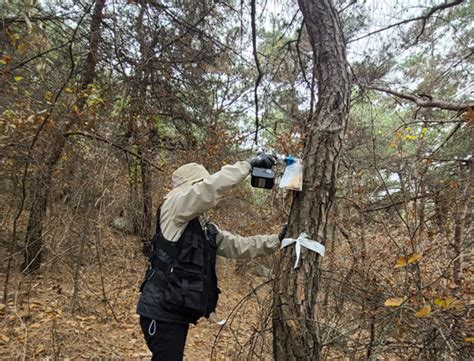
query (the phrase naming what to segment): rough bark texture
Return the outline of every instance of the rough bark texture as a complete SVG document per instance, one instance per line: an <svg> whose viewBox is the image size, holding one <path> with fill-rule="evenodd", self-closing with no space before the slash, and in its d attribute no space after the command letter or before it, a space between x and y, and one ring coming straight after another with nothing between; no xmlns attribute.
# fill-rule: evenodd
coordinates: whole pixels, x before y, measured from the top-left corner
<svg viewBox="0 0 474 361"><path fill-rule="evenodd" d="M64 133L68 131L71 127L79 121L79 117L73 112L56 131L54 135L50 141L51 147L47 152L44 164L40 167L35 183L35 190L30 211L25 239L25 251L23 269L24 273L32 273L38 270L41 265L41 259L43 240L43 225L47 209L47 204L50 192L52 181L52 173L54 168L61 156L66 140ZM86 89L89 84L93 83L95 76L95 71L97 60L97 55L100 36L100 26L102 19L103 10L106 0L97 0L91 20L91 34L89 40L89 51L84 65L82 85L82 89ZM78 109L82 109L86 101L86 97L80 97L76 104Z"/></svg>
<svg viewBox="0 0 474 361"><path fill-rule="evenodd" d="M290 214L288 236L295 237L301 232L305 231L315 240L325 244L327 219L334 198L337 170L342 143L346 128L349 107L350 84L344 39L337 14L331 0L299 0L314 56L318 86L318 100L316 112L309 131L304 151L304 162L305 170L303 182L304 190L295 196ZM276 360L320 360L321 342L319 338L317 314L317 298L320 280L320 260L317 255L303 248L299 269L293 269L294 261L294 247L290 247L282 251L282 258L277 270L274 300L274 356Z"/></svg>

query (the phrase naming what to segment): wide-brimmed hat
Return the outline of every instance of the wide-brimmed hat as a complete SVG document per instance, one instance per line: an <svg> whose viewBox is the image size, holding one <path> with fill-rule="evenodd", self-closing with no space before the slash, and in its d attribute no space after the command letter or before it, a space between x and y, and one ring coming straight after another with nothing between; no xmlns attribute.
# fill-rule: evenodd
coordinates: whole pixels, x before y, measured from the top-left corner
<svg viewBox="0 0 474 361"><path fill-rule="evenodd" d="M164 198L168 198L180 192L184 191L190 187L195 183L200 181L204 178L210 176L209 172L207 171L205 167L199 164L195 163L189 163L182 166L175 170L172 174L172 182L173 188Z"/></svg>

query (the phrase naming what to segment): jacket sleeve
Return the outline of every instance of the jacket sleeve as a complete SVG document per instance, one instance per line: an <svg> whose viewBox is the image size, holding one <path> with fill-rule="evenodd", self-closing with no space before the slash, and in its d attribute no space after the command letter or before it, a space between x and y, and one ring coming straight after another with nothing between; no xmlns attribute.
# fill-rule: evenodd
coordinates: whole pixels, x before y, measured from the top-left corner
<svg viewBox="0 0 474 361"><path fill-rule="evenodd" d="M217 248L217 254L224 257L238 259L247 259L271 254L277 250L280 244L278 235L258 235L249 237L245 237L225 231L219 230L216 238Z"/></svg>
<svg viewBox="0 0 474 361"><path fill-rule="evenodd" d="M222 166L221 170L205 178L201 181L192 185L189 189L176 194L165 200L161 208L160 226L165 238L171 241L177 241L189 221L195 218L213 207L222 199L232 186L236 185L243 181L249 174L251 167L247 161L241 161L231 165Z"/></svg>

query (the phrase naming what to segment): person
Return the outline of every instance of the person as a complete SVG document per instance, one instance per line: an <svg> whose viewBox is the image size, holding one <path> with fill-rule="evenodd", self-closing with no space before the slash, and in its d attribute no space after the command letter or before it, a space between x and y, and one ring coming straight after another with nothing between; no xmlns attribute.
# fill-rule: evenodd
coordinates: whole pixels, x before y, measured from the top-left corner
<svg viewBox="0 0 474 361"><path fill-rule="evenodd" d="M273 253L279 246L280 235L259 235L251 237L244 237L221 230L217 226L206 219L205 213L217 204L233 186L243 181L254 167L271 168L275 161L273 156L264 154L247 161L241 161L231 165L222 166L221 170L211 175L202 165L194 163L185 164L177 169L172 175L173 188L166 196L157 213L156 232L152 240L152 250L145 278L140 288L141 293L137 307L137 312L140 316L140 324L148 347L152 353L152 360L169 361L182 360L189 324L196 324L201 317L208 317L215 311L220 291L217 286L216 265L216 255L238 259L247 259Z"/></svg>

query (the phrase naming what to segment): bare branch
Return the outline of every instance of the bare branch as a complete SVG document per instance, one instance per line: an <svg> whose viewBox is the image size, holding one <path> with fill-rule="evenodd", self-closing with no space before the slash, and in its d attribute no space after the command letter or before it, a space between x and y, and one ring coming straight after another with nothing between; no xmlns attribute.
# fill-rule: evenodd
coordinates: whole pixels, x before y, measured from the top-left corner
<svg viewBox="0 0 474 361"><path fill-rule="evenodd" d="M63 135L67 137L72 136L81 136L92 139L104 142L114 147L130 154L137 158L138 158L151 166L156 169L160 171L163 171L163 169L157 166L151 161L145 158L139 154L124 147L120 145L115 143L108 139L102 136L95 134L88 133L82 132L68 132Z"/></svg>
<svg viewBox="0 0 474 361"><path fill-rule="evenodd" d="M381 87L374 86L368 88L370 89L383 92L394 96L400 98L411 101L420 107L429 108L435 108L453 111L461 112L465 111L474 106L474 102L466 103L459 103L443 101L439 100L435 100L429 95L425 96L421 96L403 93L385 88Z"/></svg>
<svg viewBox="0 0 474 361"><path fill-rule="evenodd" d="M422 28L416 39L415 44L423 32L425 28L427 20L436 12L458 5L464 2L464 0L455 0L449 3L447 2L443 4L433 7L423 15L413 18L403 20L398 22L376 30L363 35L357 38L349 40L348 43L354 42L368 37L376 34L390 29L402 25L415 21L422 20Z"/></svg>

